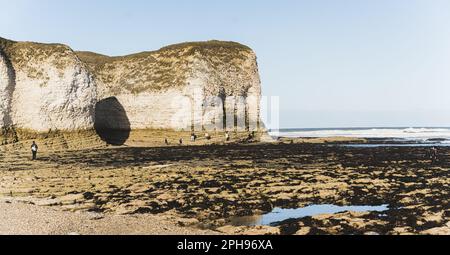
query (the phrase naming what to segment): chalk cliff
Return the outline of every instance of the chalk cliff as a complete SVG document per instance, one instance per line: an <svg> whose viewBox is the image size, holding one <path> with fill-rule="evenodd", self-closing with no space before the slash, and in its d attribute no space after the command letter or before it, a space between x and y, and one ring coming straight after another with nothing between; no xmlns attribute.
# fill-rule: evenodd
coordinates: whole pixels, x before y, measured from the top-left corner
<svg viewBox="0 0 450 255"><path fill-rule="evenodd" d="M96 100L96 87L91 75L86 67L69 47L58 44L44 44L25 42L14 42L0 38L0 96L1 100L0 108L2 120L0 123L2 127L14 126L16 128L38 132L45 132L56 129L68 131L93 128L94 120L94 111Z"/></svg>
<svg viewBox="0 0 450 255"><path fill-rule="evenodd" d="M10 108L12 95L11 80L11 69L7 60L2 51L0 51L0 127L7 126L11 124L10 115Z"/></svg>
<svg viewBox="0 0 450 255"><path fill-rule="evenodd" d="M111 57L89 52L75 52L67 46L59 44L46 44L27 42L17 42L0 38L0 126L3 130L11 128L44 133L50 130L70 131L95 129L178 129L189 130L194 127L198 130L206 128L228 126L229 128L254 129L259 125L259 102L261 95L260 81L255 53L249 48L238 43L214 41L177 44L154 51L119 57Z"/></svg>
<svg viewBox="0 0 450 255"><path fill-rule="evenodd" d="M255 54L251 49L238 43L230 42L209 41L209 42L186 43L169 46L153 52L147 52L121 57L110 57L89 52L78 52L78 56L87 64L94 75L98 88L98 100L115 97L118 101L110 101L115 103L120 102L129 120L131 129L164 128L189 130L194 125L200 130L209 126L220 126L219 121L233 125L235 116L240 119L239 128L245 128L251 126L257 126L259 117L259 99L261 95L260 81ZM108 119L100 116L111 116L118 107L106 107L104 111L97 111L100 119ZM123 128L119 122L102 122L106 127L115 128Z"/></svg>

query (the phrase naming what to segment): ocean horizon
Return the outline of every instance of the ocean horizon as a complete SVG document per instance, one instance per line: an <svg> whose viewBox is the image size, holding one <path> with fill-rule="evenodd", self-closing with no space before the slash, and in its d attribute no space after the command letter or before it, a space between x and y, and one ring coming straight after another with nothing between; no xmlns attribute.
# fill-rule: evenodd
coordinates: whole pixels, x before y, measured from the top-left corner
<svg viewBox="0 0 450 255"><path fill-rule="evenodd" d="M450 143L450 127L343 127L339 128L286 128L278 130L269 130L270 135L278 137L301 138L315 138L338 137L365 138L384 138L408 140L424 141L432 139L437 139L448 140Z"/></svg>

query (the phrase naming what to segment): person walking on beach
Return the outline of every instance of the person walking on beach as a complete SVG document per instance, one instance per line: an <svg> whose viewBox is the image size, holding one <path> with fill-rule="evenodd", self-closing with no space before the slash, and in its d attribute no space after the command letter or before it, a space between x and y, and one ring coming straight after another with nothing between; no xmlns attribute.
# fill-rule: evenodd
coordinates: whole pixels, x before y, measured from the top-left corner
<svg viewBox="0 0 450 255"><path fill-rule="evenodd" d="M229 133L228 130L225 134L225 138L227 142L230 141L231 138Z"/></svg>
<svg viewBox="0 0 450 255"><path fill-rule="evenodd" d="M196 142L197 136L195 133L192 133L191 136L191 142Z"/></svg>
<svg viewBox="0 0 450 255"><path fill-rule="evenodd" d="M437 160L437 156L438 152L436 147L432 147L431 151L430 156L432 163L435 163Z"/></svg>
<svg viewBox="0 0 450 255"><path fill-rule="evenodd" d="M36 160L37 158L38 147L36 143L34 142L36 141L33 141L31 146L32 156L32 160Z"/></svg>

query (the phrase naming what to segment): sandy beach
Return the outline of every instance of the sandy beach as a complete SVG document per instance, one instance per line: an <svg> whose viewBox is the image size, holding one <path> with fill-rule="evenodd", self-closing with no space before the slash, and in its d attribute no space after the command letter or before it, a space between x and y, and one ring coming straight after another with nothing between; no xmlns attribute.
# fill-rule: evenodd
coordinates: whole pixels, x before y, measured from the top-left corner
<svg viewBox="0 0 450 255"><path fill-rule="evenodd" d="M216 235L218 232L191 227L192 221L180 218L170 214L158 215L136 215L130 216L112 215L108 215L92 212L74 212L64 211L59 208L44 207L14 200L2 200L0 203L0 235L185 235L189 234L196 235Z"/></svg>
<svg viewBox="0 0 450 255"><path fill-rule="evenodd" d="M381 147L367 148L347 147L335 142L309 143L302 141L285 141L269 144L260 143L248 144L215 144L175 146L122 146L60 152L42 152L38 161L30 162L28 153L19 150L16 154L1 153L0 166L0 193L2 197L0 227L0 234L67 234L72 232L85 234L276 234L448 234L450 229L449 188L449 176L450 148L440 148L437 161L433 162L428 158L429 147ZM271 212L275 208L291 209L323 204L342 206L371 206L388 205L388 210L383 212L344 212L332 214L323 214L283 221L269 226L238 226L231 224L231 219L241 216L256 216ZM23 219L33 220L28 229L23 227Z"/></svg>

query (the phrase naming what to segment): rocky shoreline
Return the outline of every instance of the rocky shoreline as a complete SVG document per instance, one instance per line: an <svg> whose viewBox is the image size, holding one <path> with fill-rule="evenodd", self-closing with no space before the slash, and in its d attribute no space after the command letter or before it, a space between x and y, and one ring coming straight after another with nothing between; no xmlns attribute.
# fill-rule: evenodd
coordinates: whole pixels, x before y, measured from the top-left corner
<svg viewBox="0 0 450 255"><path fill-rule="evenodd" d="M334 143L300 143L280 142L276 144L242 144L146 147L115 147L41 154L40 161L30 162L24 154L0 154L0 195L38 205L56 207L64 210L78 212L93 212L109 215L163 215L173 212L176 218L185 219L199 229L209 229L228 234L448 234L450 229L449 178L450 148L439 148L437 161L429 159L429 147L386 147L364 148L347 147ZM346 212L287 220L271 226L231 226L230 217L265 214L276 208L299 208L314 204L353 205L374 205L389 204L389 210L385 212Z"/></svg>

